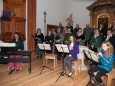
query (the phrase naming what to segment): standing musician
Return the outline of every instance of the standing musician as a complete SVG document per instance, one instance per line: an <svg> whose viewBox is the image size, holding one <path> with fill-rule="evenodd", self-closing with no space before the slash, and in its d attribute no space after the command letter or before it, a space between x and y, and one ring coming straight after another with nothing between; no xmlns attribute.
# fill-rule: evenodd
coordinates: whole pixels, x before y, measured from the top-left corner
<svg viewBox="0 0 115 86"><path fill-rule="evenodd" d="M63 70L62 74L64 75L66 72L66 67L68 64L69 74L70 78L72 75L72 66L71 62L75 61L76 59L77 61L77 54L79 54L79 47L77 43L76 39L72 34L69 38L69 43L67 44L70 52L70 54L66 55L65 59L64 60Z"/></svg>
<svg viewBox="0 0 115 86"><path fill-rule="evenodd" d="M101 77L107 73L111 72L113 67L113 64L115 57L113 53L114 53L114 51L113 47L109 41L106 41L102 43L101 52L98 53L99 60L98 58L98 60L100 64L94 67L88 71L88 72L91 77L93 81L94 79L94 86L104 86L104 84L101 78ZM97 72L96 76L95 74L94 76L94 72Z"/></svg>
<svg viewBox="0 0 115 86"><path fill-rule="evenodd" d="M20 37L18 32L16 32L15 34L14 32L14 37L12 41L12 43L16 43L16 47L18 48L18 51L24 50L24 46L23 42ZM10 70L9 74L12 74L15 69L17 70L15 71L19 71L21 68L21 62L17 62L13 63L15 62L10 62L8 65L8 69ZM10 58L22 58L22 55L10 55Z"/></svg>

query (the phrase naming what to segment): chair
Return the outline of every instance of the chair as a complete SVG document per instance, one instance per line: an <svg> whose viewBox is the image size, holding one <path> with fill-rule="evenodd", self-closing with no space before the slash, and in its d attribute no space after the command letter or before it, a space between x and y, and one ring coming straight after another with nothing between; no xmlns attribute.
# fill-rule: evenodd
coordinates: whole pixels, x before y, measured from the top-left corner
<svg viewBox="0 0 115 86"><path fill-rule="evenodd" d="M55 54L46 54L44 60L46 63L47 65L48 61L49 60L54 60L54 69L57 65L57 55ZM44 63L44 62L43 61L43 63Z"/></svg>
<svg viewBox="0 0 115 86"><path fill-rule="evenodd" d="M77 69L80 73L81 71L82 63L81 59L76 60L78 61L73 61L72 64L74 64L72 68L75 70L75 75L77 75Z"/></svg>
<svg viewBox="0 0 115 86"><path fill-rule="evenodd" d="M111 86L112 82L112 79L115 79L115 70L114 68L111 72L106 74L108 78L107 79L107 86Z"/></svg>

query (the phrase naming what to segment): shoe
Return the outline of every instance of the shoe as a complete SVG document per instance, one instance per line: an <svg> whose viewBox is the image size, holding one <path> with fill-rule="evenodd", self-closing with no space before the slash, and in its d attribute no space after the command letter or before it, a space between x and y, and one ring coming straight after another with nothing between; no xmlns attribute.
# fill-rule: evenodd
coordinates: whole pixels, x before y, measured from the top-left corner
<svg viewBox="0 0 115 86"><path fill-rule="evenodd" d="M9 74L12 74L13 73L15 69L13 69L9 71Z"/></svg>
<svg viewBox="0 0 115 86"><path fill-rule="evenodd" d="M18 71L20 70L15 70Z"/></svg>
<svg viewBox="0 0 115 86"><path fill-rule="evenodd" d="M62 74L60 75L64 76L65 75L65 71L60 73Z"/></svg>
<svg viewBox="0 0 115 86"><path fill-rule="evenodd" d="M99 86L99 84L95 78L96 77L91 77L91 78L94 82L94 86Z"/></svg>
<svg viewBox="0 0 115 86"><path fill-rule="evenodd" d="M72 76L72 72L71 71L68 75L70 78Z"/></svg>
<svg viewBox="0 0 115 86"><path fill-rule="evenodd" d="M98 84L101 86L105 86L103 82Z"/></svg>

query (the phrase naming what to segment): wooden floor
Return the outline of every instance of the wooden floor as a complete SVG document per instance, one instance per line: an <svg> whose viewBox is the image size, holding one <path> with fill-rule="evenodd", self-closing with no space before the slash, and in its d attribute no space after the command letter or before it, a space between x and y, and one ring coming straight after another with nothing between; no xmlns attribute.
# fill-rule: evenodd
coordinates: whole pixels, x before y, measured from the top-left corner
<svg viewBox="0 0 115 86"><path fill-rule="evenodd" d="M85 86L89 80L89 75L88 77L87 71L81 71L81 73L79 73L75 76L73 73L73 78L75 79L72 79L66 76L62 76L58 81L59 82L55 82L59 75L59 74L62 70L62 60L58 61L58 65L54 70L50 70L46 68L44 70L42 74L41 75L39 74L41 70L41 68L40 68L42 65L42 58L36 59L38 58L33 57L32 60L32 72L30 75L27 70L28 66L27 62L26 64L24 63L22 68L19 72L15 71L12 75L8 75L7 65L0 65L0 86ZM52 68L53 68L53 61L49 61L48 66ZM112 86L115 86L114 82Z"/></svg>

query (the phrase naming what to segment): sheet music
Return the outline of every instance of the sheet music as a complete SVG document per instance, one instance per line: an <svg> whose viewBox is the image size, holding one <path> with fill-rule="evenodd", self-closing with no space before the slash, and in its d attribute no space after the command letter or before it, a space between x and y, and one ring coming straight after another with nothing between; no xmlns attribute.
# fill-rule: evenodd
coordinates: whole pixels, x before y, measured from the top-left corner
<svg viewBox="0 0 115 86"><path fill-rule="evenodd" d="M58 52L63 52L62 45L63 44L55 44L56 48L57 48Z"/></svg>
<svg viewBox="0 0 115 86"><path fill-rule="evenodd" d="M38 45L41 50L45 50L43 49L47 50L51 50L51 48L50 44L38 44Z"/></svg>
<svg viewBox="0 0 115 86"><path fill-rule="evenodd" d="M51 48L50 44L44 44L45 50L51 50Z"/></svg>
<svg viewBox="0 0 115 86"><path fill-rule="evenodd" d="M66 53L70 53L67 45L62 45L63 51Z"/></svg>
<svg viewBox="0 0 115 86"><path fill-rule="evenodd" d="M38 44L39 48L39 49L44 50L44 45L42 44Z"/></svg>
<svg viewBox="0 0 115 86"><path fill-rule="evenodd" d="M55 44L56 47L59 53L60 52L70 53L67 45L59 44Z"/></svg>
<svg viewBox="0 0 115 86"><path fill-rule="evenodd" d="M0 43L0 47L16 47L16 44L14 43Z"/></svg>
<svg viewBox="0 0 115 86"><path fill-rule="evenodd" d="M90 50L85 50L85 52L88 58L89 58L97 62L98 62L98 57L95 52L94 52L89 49Z"/></svg>

